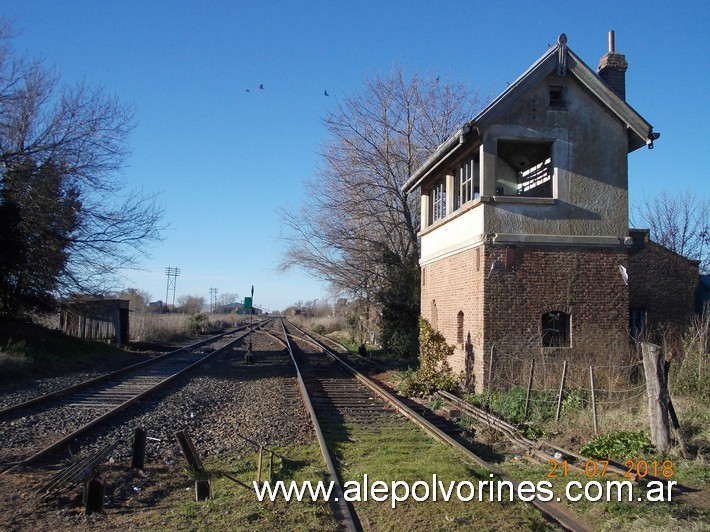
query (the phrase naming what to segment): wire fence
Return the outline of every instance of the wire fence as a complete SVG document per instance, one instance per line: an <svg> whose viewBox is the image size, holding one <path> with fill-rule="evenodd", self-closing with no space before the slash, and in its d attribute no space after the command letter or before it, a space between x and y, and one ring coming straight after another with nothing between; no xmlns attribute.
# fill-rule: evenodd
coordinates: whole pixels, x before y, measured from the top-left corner
<svg viewBox="0 0 710 532"><path fill-rule="evenodd" d="M494 346L487 355L486 365L487 379L484 400L501 412L504 416L518 421L560 419L582 414L591 415L595 433L600 431L600 419L606 412L625 406L631 407L641 403L646 394L646 385L641 354L634 352L617 356L611 355L587 356L582 360L568 360L558 351L532 356L506 352Z"/></svg>

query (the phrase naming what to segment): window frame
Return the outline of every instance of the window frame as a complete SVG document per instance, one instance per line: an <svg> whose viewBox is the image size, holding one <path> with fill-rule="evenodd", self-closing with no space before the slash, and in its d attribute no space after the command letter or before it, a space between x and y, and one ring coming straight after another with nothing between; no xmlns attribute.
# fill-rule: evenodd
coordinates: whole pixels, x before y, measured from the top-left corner
<svg viewBox="0 0 710 532"><path fill-rule="evenodd" d="M555 170L554 149L556 139L509 138L498 137L496 141L497 145L497 159L503 162L514 176L514 185L515 192L506 194L504 184L512 185L512 176L504 176L497 174L495 178L495 184L496 196L526 198L532 198L555 199L555 182L556 174ZM510 160L515 156L523 161L515 164ZM538 191L531 195L530 191ZM516 149L516 144L521 147ZM520 154L515 153L520 149Z"/></svg>
<svg viewBox="0 0 710 532"><path fill-rule="evenodd" d="M454 210L459 209L467 203L476 199L480 198L480 171L478 171L479 159L476 155L470 157L460 164L456 171L454 198L455 202L454 206Z"/></svg>
<svg viewBox="0 0 710 532"><path fill-rule="evenodd" d="M429 192L430 196L430 218L432 224L446 217L446 179L439 179L432 187Z"/></svg>

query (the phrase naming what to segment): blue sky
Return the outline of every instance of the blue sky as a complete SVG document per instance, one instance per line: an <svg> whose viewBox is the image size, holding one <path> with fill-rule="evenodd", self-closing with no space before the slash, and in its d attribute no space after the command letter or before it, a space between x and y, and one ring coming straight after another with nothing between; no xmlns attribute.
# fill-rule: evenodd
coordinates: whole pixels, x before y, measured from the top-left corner
<svg viewBox="0 0 710 532"><path fill-rule="evenodd" d="M296 301L328 298L328 289L298 270L283 275L275 270L284 249L278 238L281 228L277 208L298 209L302 200L302 182L314 173L325 134L321 121L338 99L361 90L365 77L387 72L394 66L464 81L488 99L497 95L565 32L571 49L594 69L607 48L607 31L616 31L616 49L628 59L627 101L662 134L653 151L639 149L629 157L631 202L639 202L660 192L693 189L708 197L708 170L700 156L708 152L704 135L708 119L710 56L710 10L705 2L645 2L423 1L141 1L5 0L0 7L0 16L22 33L12 42L15 51L54 65L65 83L83 82L102 86L136 108L136 127L129 140L131 153L122 176L127 187L160 194L170 228L137 273L128 271L126 285L147 291L154 300L166 298L165 267L180 267L175 294L208 297L210 288L244 297L255 284L255 305L280 310Z"/></svg>

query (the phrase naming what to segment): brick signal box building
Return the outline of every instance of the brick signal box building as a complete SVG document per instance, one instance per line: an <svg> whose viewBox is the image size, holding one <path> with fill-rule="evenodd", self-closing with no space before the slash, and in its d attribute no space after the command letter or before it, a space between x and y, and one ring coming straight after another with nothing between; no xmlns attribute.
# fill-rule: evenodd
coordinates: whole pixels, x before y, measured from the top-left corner
<svg viewBox="0 0 710 532"><path fill-rule="evenodd" d="M662 316L653 306L662 301L675 309L669 321L683 321L693 312L699 265L649 242L646 233L628 230L628 153L645 146L651 147L658 136L648 122L625 102L625 57L615 51L611 32L608 52L602 59L596 73L568 48L565 35L489 105L448 139L404 184L404 191L421 190L421 314L457 348L450 365L466 372L469 386L481 392L486 382L488 355L493 345L505 353L522 357L561 356L570 361L588 356L590 348L620 357L628 353L630 318L637 330L646 324L648 316ZM665 267L648 269L651 262L674 264L676 277ZM635 278L647 286L634 288Z"/></svg>

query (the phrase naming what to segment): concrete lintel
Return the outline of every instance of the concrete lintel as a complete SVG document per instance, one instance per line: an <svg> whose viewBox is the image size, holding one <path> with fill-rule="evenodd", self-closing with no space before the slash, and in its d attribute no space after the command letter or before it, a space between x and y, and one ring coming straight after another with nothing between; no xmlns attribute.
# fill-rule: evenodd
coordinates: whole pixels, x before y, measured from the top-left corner
<svg viewBox="0 0 710 532"><path fill-rule="evenodd" d="M421 257L419 262L420 266L425 266L429 264L448 257L477 247L483 244L485 240L485 235L478 235L462 243L440 250L430 255Z"/></svg>
<svg viewBox="0 0 710 532"><path fill-rule="evenodd" d="M518 196L506 196L498 195L492 198L494 203L528 204L547 205L554 205L556 201L555 198L534 197Z"/></svg>
<svg viewBox="0 0 710 532"><path fill-rule="evenodd" d="M627 237L603 236L573 235L533 235L507 234L499 233L493 236L493 244L528 244L551 245L564 245L583 246L602 247L631 246L631 239Z"/></svg>

